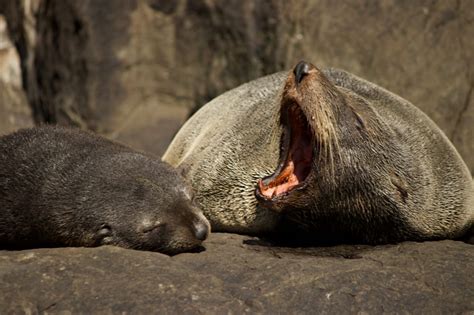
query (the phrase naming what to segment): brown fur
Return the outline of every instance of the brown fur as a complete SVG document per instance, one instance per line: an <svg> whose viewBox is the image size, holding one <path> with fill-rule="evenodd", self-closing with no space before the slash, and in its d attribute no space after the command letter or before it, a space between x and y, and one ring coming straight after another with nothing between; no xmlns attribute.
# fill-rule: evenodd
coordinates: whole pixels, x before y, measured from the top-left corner
<svg viewBox="0 0 474 315"><path fill-rule="evenodd" d="M28 248L46 246L82 246L115 245L129 248L158 251L173 254L197 248L208 234L209 224L200 211L193 203L191 189L174 169L165 163L120 144L78 129L45 126L37 128L25 129L0 138L0 248Z"/></svg>
<svg viewBox="0 0 474 315"><path fill-rule="evenodd" d="M284 230L304 237L329 242L357 242L380 243L407 240L418 240L460 237L474 223L474 191L469 171L457 152L447 138L429 118L407 101L373 84L341 70L330 69L322 71L311 65L308 75L296 85L294 73L279 73L249 83L224 94L205 106L182 127L163 158L173 165L184 168L197 193L197 199L216 230L258 234ZM255 189L257 181L273 173L281 163L281 135L285 133L280 123L281 110L286 104L297 101L314 133L314 156L311 173L305 186L273 199L259 198L259 202L249 196Z"/></svg>

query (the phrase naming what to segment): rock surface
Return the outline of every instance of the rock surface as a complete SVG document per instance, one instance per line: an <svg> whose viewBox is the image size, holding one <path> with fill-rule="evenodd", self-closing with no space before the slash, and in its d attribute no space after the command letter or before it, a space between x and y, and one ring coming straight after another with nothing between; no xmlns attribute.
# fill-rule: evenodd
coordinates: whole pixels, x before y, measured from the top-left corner
<svg viewBox="0 0 474 315"><path fill-rule="evenodd" d="M338 314L361 313L422 313L429 314L474 312L474 246L460 242L446 241L377 246L342 246L319 248L292 248L270 247L255 238L229 234L213 234L206 243L207 251L191 254L182 254L172 257L157 253L128 250L114 247L41 249L18 251L0 251L0 313L59 313L65 311L76 313L220 313L334 313Z"/></svg>

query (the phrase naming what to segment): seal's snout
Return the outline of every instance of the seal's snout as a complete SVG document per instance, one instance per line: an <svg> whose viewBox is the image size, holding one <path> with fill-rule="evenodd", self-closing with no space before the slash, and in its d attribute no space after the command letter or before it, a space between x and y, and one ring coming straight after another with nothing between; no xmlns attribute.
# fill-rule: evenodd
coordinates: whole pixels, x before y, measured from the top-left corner
<svg viewBox="0 0 474 315"><path fill-rule="evenodd" d="M197 239L201 241L203 241L208 238L209 232L209 225L201 222L194 224L194 234Z"/></svg>
<svg viewBox="0 0 474 315"><path fill-rule="evenodd" d="M296 84L302 83L301 82L305 76L309 74L310 68L310 64L309 64L304 61L300 61L295 67L293 72L295 76L295 78Z"/></svg>

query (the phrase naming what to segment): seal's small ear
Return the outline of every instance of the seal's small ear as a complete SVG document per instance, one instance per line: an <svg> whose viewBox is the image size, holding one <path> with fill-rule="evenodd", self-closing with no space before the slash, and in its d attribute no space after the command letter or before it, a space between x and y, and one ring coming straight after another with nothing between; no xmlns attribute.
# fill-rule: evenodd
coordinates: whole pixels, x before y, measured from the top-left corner
<svg viewBox="0 0 474 315"><path fill-rule="evenodd" d="M366 128L365 120L364 120L360 114L352 105L348 104L348 106L351 111L352 112L357 123L357 128L360 130L365 130Z"/></svg>
<svg viewBox="0 0 474 315"><path fill-rule="evenodd" d="M181 164L177 169L178 173L184 178L187 179L189 173L191 169L192 168L188 165Z"/></svg>
<svg viewBox="0 0 474 315"><path fill-rule="evenodd" d="M191 168L189 165L181 165L177 168L176 169L183 179L186 184L189 185L184 191L187 196L188 196L190 200L194 201L195 195L195 194L188 176L190 176L189 175Z"/></svg>

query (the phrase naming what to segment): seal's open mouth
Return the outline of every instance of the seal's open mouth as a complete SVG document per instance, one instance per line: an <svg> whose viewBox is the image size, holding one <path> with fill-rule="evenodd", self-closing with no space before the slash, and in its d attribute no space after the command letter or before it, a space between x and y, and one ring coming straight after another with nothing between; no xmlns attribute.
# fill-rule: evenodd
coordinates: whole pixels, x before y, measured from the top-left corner
<svg viewBox="0 0 474 315"><path fill-rule="evenodd" d="M312 167L313 155L314 136L306 117L298 104L294 102L292 102L282 108L281 121L283 128L283 133L281 145L280 162L278 167L274 174L264 178L258 181L258 193L265 199L272 199L287 194L291 191L305 186L307 177L310 173Z"/></svg>

